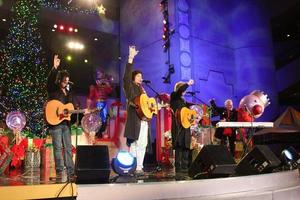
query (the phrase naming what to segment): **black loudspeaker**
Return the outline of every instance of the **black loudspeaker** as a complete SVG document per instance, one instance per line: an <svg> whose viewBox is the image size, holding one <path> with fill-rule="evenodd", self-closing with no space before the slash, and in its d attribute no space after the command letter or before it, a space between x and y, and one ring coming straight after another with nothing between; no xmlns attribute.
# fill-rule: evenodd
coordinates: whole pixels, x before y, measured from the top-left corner
<svg viewBox="0 0 300 200"><path fill-rule="evenodd" d="M233 158L228 150L225 146L221 145L207 145L202 148L197 157L192 164L188 172L189 176L195 179L200 178L207 178L226 177L234 173L234 171L236 164Z"/></svg>
<svg viewBox="0 0 300 200"><path fill-rule="evenodd" d="M106 146L97 145L93 146L78 146L77 149L76 164L76 168L75 172L77 176L76 183L82 184L103 183L108 183L109 181L110 171L109 154L108 147Z"/></svg>
<svg viewBox="0 0 300 200"><path fill-rule="evenodd" d="M274 168L278 167L281 163L281 162L276 156L270 149L268 146L264 145L256 145L239 163L236 168L236 173L239 175L251 175L265 173L272 172Z"/></svg>

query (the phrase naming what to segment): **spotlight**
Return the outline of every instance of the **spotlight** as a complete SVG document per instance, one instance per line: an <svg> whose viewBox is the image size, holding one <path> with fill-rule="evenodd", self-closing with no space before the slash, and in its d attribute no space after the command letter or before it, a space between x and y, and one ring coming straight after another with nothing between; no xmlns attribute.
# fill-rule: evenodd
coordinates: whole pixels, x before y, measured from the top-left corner
<svg viewBox="0 0 300 200"><path fill-rule="evenodd" d="M283 163L283 168L292 170L293 169L297 168L300 163L300 157L297 151L293 147L289 147L289 148L283 150L281 154L281 159Z"/></svg>
<svg viewBox="0 0 300 200"><path fill-rule="evenodd" d="M55 24L52 26L56 29L58 27L57 24Z"/></svg>
<svg viewBox="0 0 300 200"><path fill-rule="evenodd" d="M71 27L70 26L68 30L70 31L68 32L73 32L73 28Z"/></svg>
<svg viewBox="0 0 300 200"><path fill-rule="evenodd" d="M4 22L8 21L4 18L1 20Z"/></svg>
<svg viewBox="0 0 300 200"><path fill-rule="evenodd" d="M72 42L67 43L67 47L71 49L78 50L80 50L84 49L84 45L82 43L76 42L70 41Z"/></svg>
<svg viewBox="0 0 300 200"><path fill-rule="evenodd" d="M98 41L98 38L94 38L94 41Z"/></svg>
<svg viewBox="0 0 300 200"><path fill-rule="evenodd" d="M75 27L74 32L76 32L77 34L78 30L77 27L76 29Z"/></svg>
<svg viewBox="0 0 300 200"><path fill-rule="evenodd" d="M55 29L52 29L52 32L55 32Z"/></svg>
<svg viewBox="0 0 300 200"><path fill-rule="evenodd" d="M115 173L116 173L119 175L116 179L115 182L136 182L136 180L132 175L133 173L136 169L137 164L136 159L134 156L127 151L122 150L118 152L116 158L113 158L112 161L112 167Z"/></svg>
<svg viewBox="0 0 300 200"><path fill-rule="evenodd" d="M62 30L64 30L64 26L62 25L60 25L59 29Z"/></svg>
<svg viewBox="0 0 300 200"><path fill-rule="evenodd" d="M72 56L69 55L66 57L67 61L71 61L72 60Z"/></svg>
<svg viewBox="0 0 300 200"><path fill-rule="evenodd" d="M88 63L88 60L86 59L83 61L86 63Z"/></svg>

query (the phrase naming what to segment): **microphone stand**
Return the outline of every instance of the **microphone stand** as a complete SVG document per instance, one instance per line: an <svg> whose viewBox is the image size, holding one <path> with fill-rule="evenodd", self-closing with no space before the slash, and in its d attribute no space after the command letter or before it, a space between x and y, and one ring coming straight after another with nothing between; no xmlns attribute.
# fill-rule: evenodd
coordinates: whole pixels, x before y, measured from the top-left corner
<svg viewBox="0 0 300 200"><path fill-rule="evenodd" d="M144 84L156 94L156 97L160 96L159 95L159 93L154 89L152 89L154 88L149 85L151 83L145 82Z"/></svg>
<svg viewBox="0 0 300 200"><path fill-rule="evenodd" d="M247 111L251 116L251 126L250 128L248 140L246 146L246 150L245 148L243 156L245 156L249 151L249 146L251 142L253 137L254 129L253 125L254 117L253 115L248 108L246 104L245 107Z"/></svg>
<svg viewBox="0 0 300 200"><path fill-rule="evenodd" d="M210 109L209 114L209 121L210 135L210 142L211 146L213 144L212 133L212 124L211 120L212 112L211 106L207 106L209 105L203 101L194 94L196 93L191 93L191 96L194 98L199 101Z"/></svg>
<svg viewBox="0 0 300 200"><path fill-rule="evenodd" d="M149 84L151 83L145 82L147 83L143 83L156 94L156 97L154 98L158 98L159 97L159 93L151 86ZM157 166L155 170L158 171L162 171L162 163L159 163L157 159L156 162L157 160ZM158 139L157 137L156 140L156 144L158 140Z"/></svg>

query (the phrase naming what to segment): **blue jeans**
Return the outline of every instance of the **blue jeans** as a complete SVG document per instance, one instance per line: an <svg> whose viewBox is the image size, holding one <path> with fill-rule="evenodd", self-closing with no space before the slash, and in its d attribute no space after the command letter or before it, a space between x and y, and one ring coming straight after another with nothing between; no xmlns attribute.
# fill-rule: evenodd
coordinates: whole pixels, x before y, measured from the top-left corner
<svg viewBox="0 0 300 200"><path fill-rule="evenodd" d="M52 136L52 141L54 148L54 155L56 171L59 173L63 171L64 167L65 166L66 166L68 175L74 175L74 164L72 158L72 153L71 134L70 127L66 125L58 125L53 127L52 126L49 130L49 131ZM62 153L64 147L64 159Z"/></svg>

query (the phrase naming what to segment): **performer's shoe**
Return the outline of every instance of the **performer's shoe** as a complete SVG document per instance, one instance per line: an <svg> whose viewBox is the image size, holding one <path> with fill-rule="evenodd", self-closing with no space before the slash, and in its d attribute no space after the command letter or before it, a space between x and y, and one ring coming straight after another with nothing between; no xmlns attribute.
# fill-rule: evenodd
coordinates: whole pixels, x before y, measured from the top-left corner
<svg viewBox="0 0 300 200"><path fill-rule="evenodd" d="M145 174L146 173L142 170L137 170L134 172L135 176L144 176Z"/></svg>
<svg viewBox="0 0 300 200"><path fill-rule="evenodd" d="M77 176L73 174L72 175L68 175L67 181L70 182L74 183L75 181L76 183Z"/></svg>

